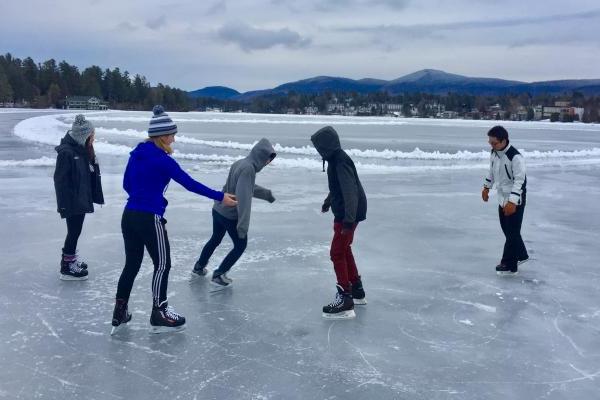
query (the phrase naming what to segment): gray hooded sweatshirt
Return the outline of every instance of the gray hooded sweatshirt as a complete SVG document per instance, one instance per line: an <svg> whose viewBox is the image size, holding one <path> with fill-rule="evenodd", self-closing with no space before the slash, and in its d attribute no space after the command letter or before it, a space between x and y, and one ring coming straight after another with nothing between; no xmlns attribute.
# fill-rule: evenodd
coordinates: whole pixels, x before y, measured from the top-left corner
<svg viewBox="0 0 600 400"><path fill-rule="evenodd" d="M232 220L237 220L237 233L240 238L246 238L248 232L250 219L252 198L255 197L267 201L271 203L275 201L271 191L267 189L255 184L256 174L271 160L276 156L274 149L269 140L263 138L253 147L249 155L245 158L237 161L231 166L226 183L223 188L223 192L233 194L236 196L238 203L236 207L226 207L220 202L215 202L213 209L225 218Z"/></svg>

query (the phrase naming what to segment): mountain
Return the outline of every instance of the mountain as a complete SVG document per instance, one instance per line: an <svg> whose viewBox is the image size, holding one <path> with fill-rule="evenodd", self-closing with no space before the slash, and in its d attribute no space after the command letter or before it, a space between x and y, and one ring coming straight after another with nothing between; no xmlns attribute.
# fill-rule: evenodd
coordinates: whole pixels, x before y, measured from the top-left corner
<svg viewBox="0 0 600 400"><path fill-rule="evenodd" d="M321 76L284 84L276 87L272 89L247 92L237 97L236 100L245 101L259 96L270 95L286 95L291 92L295 92L301 94L308 94L330 92L355 92L363 94L377 91L387 82L382 80L364 79L358 81L347 78L322 76Z"/></svg>
<svg viewBox="0 0 600 400"><path fill-rule="evenodd" d="M491 78L474 78L431 69L425 69L388 82L382 89L393 95L410 92L421 92L442 95L450 92L459 93L465 93L479 95L489 95L501 93L512 87L522 84L524 82L513 81Z"/></svg>
<svg viewBox="0 0 600 400"><path fill-rule="evenodd" d="M523 93L528 92L533 95L544 94L544 93L554 95L566 92L572 92L576 91L581 92L587 95L596 95L600 94L600 79L583 79L579 80L565 80L547 81L528 83L511 88L512 93Z"/></svg>
<svg viewBox="0 0 600 400"><path fill-rule="evenodd" d="M529 93L533 95L546 93L556 95L568 92L579 91L587 95L600 95L600 79L562 80L538 82L531 83L493 78L480 78L463 76L433 69L424 69L390 81L367 78L356 80L340 77L320 76L283 84L274 88L240 93L232 89L223 87L209 87L188 93L193 97L208 97L241 101L248 101L257 97L286 95L291 92L303 94L314 94L328 92L354 92L362 94L385 91L392 95L419 92L440 95L444 95L450 92L474 95L493 95Z"/></svg>
<svg viewBox="0 0 600 400"><path fill-rule="evenodd" d="M230 99L241 94L237 91L228 87L218 86L212 86L190 92L188 92L188 95L193 98L198 98L202 97L207 98L213 98L217 99L224 100Z"/></svg>

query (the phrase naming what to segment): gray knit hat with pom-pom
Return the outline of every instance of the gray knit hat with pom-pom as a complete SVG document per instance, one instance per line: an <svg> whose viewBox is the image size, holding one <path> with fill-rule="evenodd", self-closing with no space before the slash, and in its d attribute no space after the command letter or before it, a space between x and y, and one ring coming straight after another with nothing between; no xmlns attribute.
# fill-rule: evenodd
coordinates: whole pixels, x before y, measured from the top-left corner
<svg viewBox="0 0 600 400"><path fill-rule="evenodd" d="M88 137L92 134L94 130L94 126L90 121L86 120L84 115L78 114L76 116L71 129L68 133L79 145L84 146Z"/></svg>
<svg viewBox="0 0 600 400"><path fill-rule="evenodd" d="M177 134L177 126L165 112L163 106L159 105L155 105L153 109L153 115L150 121L148 132L148 137L154 137L173 134Z"/></svg>

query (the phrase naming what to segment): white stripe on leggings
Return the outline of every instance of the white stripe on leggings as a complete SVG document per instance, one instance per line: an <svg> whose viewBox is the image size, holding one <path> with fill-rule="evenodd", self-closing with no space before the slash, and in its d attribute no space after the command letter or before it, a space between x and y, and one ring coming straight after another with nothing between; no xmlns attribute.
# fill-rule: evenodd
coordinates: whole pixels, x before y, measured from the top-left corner
<svg viewBox="0 0 600 400"><path fill-rule="evenodd" d="M160 293L161 289L162 279L166 265L167 256L166 255L166 245L165 243L163 226L161 222L161 218L157 215L155 215L155 226L157 238L158 266L157 271L155 275L155 281L153 285L153 293L157 306L160 301Z"/></svg>

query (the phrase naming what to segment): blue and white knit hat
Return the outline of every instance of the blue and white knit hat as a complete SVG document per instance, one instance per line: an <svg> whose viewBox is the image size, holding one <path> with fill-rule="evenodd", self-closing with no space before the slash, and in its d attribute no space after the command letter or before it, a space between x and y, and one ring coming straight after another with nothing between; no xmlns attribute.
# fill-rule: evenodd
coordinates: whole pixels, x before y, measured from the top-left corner
<svg viewBox="0 0 600 400"><path fill-rule="evenodd" d="M177 126L165 112L163 106L159 105L155 105L153 109L153 115L150 121L148 132L148 137L154 137L172 134L177 134Z"/></svg>

